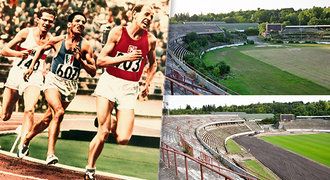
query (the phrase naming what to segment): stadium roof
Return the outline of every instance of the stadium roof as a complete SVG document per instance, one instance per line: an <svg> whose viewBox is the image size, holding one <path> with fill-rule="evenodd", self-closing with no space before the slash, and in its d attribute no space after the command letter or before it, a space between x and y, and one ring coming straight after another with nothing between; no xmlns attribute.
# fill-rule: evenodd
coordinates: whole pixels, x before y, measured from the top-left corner
<svg viewBox="0 0 330 180"><path fill-rule="evenodd" d="M330 28L330 25L295 25L293 26L284 26L287 28Z"/></svg>

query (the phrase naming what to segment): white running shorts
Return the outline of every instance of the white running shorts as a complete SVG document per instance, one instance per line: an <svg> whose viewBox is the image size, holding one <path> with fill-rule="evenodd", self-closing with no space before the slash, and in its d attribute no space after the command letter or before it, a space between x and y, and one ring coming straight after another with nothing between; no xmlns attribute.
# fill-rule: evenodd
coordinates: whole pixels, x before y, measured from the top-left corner
<svg viewBox="0 0 330 180"><path fill-rule="evenodd" d="M30 86L35 86L41 89L43 85L44 78L41 71L34 71L31 75L28 81L29 82L25 82L23 78L25 70L17 66L13 66L10 71L9 73L6 81L5 86L12 89L18 90L20 95L22 95L26 88Z"/></svg>
<svg viewBox="0 0 330 180"><path fill-rule="evenodd" d="M60 77L56 75L51 72L48 72L45 78L45 83L43 89L45 91L48 89L53 88L58 89L61 95L62 101L69 102L71 102L76 95L76 94L78 90L78 81L74 80L68 80Z"/></svg>
<svg viewBox="0 0 330 180"><path fill-rule="evenodd" d="M99 79L97 86L94 92L94 95L103 97L117 104L117 109L134 109L138 94L138 89L139 85L138 82L130 81L119 78L116 77L111 75L106 72L104 72Z"/></svg>

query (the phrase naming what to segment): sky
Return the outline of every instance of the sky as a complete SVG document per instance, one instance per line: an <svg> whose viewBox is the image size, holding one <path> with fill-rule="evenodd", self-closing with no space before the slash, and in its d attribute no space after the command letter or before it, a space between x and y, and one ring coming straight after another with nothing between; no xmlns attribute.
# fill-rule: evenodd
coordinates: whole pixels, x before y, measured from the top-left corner
<svg viewBox="0 0 330 180"><path fill-rule="evenodd" d="M320 7L330 7L330 0L187 0L171 0L171 10L170 12L171 16L178 13L189 13L190 15L204 13L202 14L213 13L227 13L232 11L247 10L256 10L257 8L266 9L294 8L295 10L300 9L312 8L313 6Z"/></svg>
<svg viewBox="0 0 330 180"><path fill-rule="evenodd" d="M228 96L191 96L184 95L182 96L177 95L173 96L165 96L165 101L169 109L185 108L188 103L192 107L196 107L200 108L204 105L213 105L220 106L228 105L226 106L235 105L246 105L258 103L270 103L274 101L277 102L286 102L303 101L304 103L311 102L317 102L321 100L326 101L330 101L330 95L324 96L304 96L300 95L300 96L296 95L294 96L290 95L284 96L256 96Z"/></svg>

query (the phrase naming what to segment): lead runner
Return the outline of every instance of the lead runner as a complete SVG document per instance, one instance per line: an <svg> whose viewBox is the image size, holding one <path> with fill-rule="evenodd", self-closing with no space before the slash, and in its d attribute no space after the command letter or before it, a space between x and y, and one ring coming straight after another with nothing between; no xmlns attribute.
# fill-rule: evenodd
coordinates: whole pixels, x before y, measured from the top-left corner
<svg viewBox="0 0 330 180"><path fill-rule="evenodd" d="M132 134L134 123L134 107L138 94L139 80L146 64L149 63L147 71L147 76L145 85L142 91L142 96L148 95L148 87L156 71L157 65L155 59L155 51L156 39L153 34L148 31L154 12L152 5L137 4L133 9L133 21L128 27L122 27L122 26L113 28L109 34L107 42L105 46L102 50L97 60L97 66L106 68L106 72L101 75L94 93L97 97L97 108L98 130L96 135L90 143L88 157L88 162L86 169L85 179L95 179L95 175L96 161L100 154L112 128L110 115L116 103L117 106L116 116L117 120L115 129L113 132L118 143L123 145L128 143Z"/></svg>

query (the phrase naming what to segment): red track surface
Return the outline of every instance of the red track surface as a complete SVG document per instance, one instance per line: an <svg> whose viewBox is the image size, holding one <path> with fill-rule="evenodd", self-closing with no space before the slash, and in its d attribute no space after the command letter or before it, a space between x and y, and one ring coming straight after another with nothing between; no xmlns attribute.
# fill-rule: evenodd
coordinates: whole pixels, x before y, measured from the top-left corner
<svg viewBox="0 0 330 180"><path fill-rule="evenodd" d="M29 161L0 154L0 179L8 179L12 180L23 179L38 179L36 178L43 179L55 180L62 179L83 179L84 173L65 169L53 166L49 166ZM114 179L116 178L112 178L100 176L97 175L96 178L100 180Z"/></svg>

